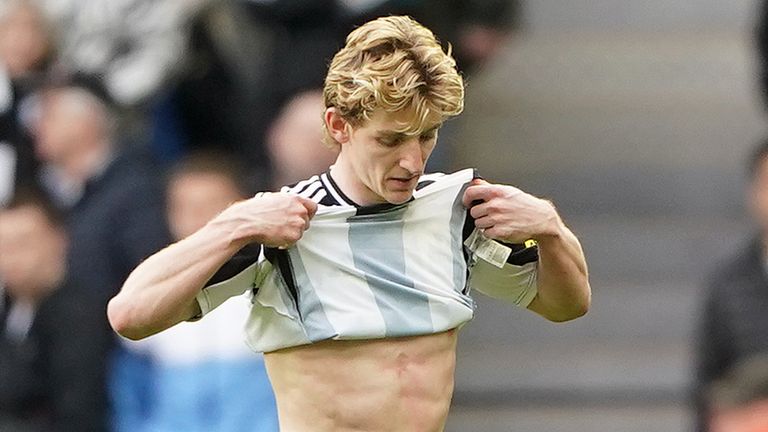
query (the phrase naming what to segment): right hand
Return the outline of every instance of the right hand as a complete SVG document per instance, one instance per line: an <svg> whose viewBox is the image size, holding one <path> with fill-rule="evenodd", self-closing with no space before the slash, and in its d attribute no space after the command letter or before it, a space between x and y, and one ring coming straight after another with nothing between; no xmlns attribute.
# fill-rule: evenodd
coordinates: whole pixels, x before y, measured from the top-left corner
<svg viewBox="0 0 768 432"><path fill-rule="evenodd" d="M216 218L227 224L232 224L232 232L235 239L242 239L249 243L254 242L270 247L288 247L292 245L302 237L304 231L309 228L309 222L317 210L317 204L311 200L292 194L279 192L275 193L267 192L234 204L228 208Z"/></svg>

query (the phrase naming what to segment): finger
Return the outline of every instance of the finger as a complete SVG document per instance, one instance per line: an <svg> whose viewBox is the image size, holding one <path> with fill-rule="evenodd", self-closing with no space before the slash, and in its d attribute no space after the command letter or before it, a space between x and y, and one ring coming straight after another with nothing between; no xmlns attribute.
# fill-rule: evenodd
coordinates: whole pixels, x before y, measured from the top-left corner
<svg viewBox="0 0 768 432"><path fill-rule="evenodd" d="M481 204L476 204L470 208L470 212L471 216L475 219L481 218L489 214L490 210L489 204L484 202Z"/></svg>
<svg viewBox="0 0 768 432"><path fill-rule="evenodd" d="M462 200L465 207L471 208L474 201L485 201L493 196L493 189L492 185L472 185L466 189Z"/></svg>
<svg viewBox="0 0 768 432"><path fill-rule="evenodd" d="M494 226L492 226L485 229L484 230L483 234L487 237L491 239L497 240L501 240L502 238L502 234L500 229Z"/></svg>
<svg viewBox="0 0 768 432"><path fill-rule="evenodd" d="M485 180L481 178L474 178L471 183L473 185L484 185L491 184Z"/></svg>
<svg viewBox="0 0 768 432"><path fill-rule="evenodd" d="M312 219L315 215L318 209L318 204L312 201L311 200L311 204L308 209L309 211L309 218Z"/></svg>
<svg viewBox="0 0 768 432"><path fill-rule="evenodd" d="M291 215L297 217L301 219L301 226L303 227L308 224L311 217L310 210L305 203L299 199L301 197L294 197L299 201L296 203L291 202Z"/></svg>
<svg viewBox="0 0 768 432"><path fill-rule="evenodd" d="M475 219L475 227L478 228L485 229L492 228L495 224L495 223L490 217L486 216L478 219Z"/></svg>
<svg viewBox="0 0 768 432"><path fill-rule="evenodd" d="M301 197L302 196L297 196L297 197L300 201L301 204L306 208L308 215L309 219L311 219L316 213L318 206L315 202L307 198Z"/></svg>

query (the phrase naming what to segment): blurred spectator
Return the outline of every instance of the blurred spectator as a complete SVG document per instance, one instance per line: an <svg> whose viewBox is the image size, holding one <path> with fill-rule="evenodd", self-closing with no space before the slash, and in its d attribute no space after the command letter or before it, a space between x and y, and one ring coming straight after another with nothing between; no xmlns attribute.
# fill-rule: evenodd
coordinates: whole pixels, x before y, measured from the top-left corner
<svg viewBox="0 0 768 432"><path fill-rule="evenodd" d="M52 208L38 197L20 192L8 207L0 212L0 430L12 432L51 431L99 431L106 430L105 357L112 337L106 322L103 305L90 293L82 289L67 274L65 259L67 239L60 220Z"/></svg>
<svg viewBox="0 0 768 432"><path fill-rule="evenodd" d="M188 65L189 22L212 0L124 0L104 2L100 0L32 0L43 8L56 30L58 54L54 68L56 72L68 75L79 74L98 77L106 93L120 111L120 125L124 135L132 135L131 145L152 149L156 158L164 162L175 160L184 149L184 134L170 89Z"/></svg>
<svg viewBox="0 0 768 432"><path fill-rule="evenodd" d="M40 10L29 1L19 0L6 0L0 4L0 205L10 200L16 187L33 183L36 162L32 148L19 122L19 105L23 98L36 88L52 56L49 27Z"/></svg>
<svg viewBox="0 0 768 432"><path fill-rule="evenodd" d="M237 152L262 178L246 173L251 189L260 190L271 184L285 184L274 178L269 179L269 167L286 166L282 161L270 161L269 156L274 154L265 145L277 115L290 100L303 92L322 87L328 63L352 28L377 16L397 14L412 15L434 30L446 45L450 43L464 71L489 59L494 55L514 24L515 2L508 0L424 0L412 1L378 0L241 0L211 3L197 16L192 29L189 67L180 83L174 88L172 99L178 108L179 126L184 136L184 145L191 149L210 148L212 142L225 149ZM432 165L447 170L448 145L444 143L434 157ZM450 140L448 129L443 131L443 141Z"/></svg>
<svg viewBox="0 0 768 432"><path fill-rule="evenodd" d="M270 164L264 149L263 136L267 120L263 114L276 108L270 106L261 89L269 89L269 83L265 81L266 64L270 61L270 54L266 49L272 37L249 20L246 7L240 2L224 1L211 3L199 13L192 22L188 66L179 82L171 89L169 111L176 110L184 148L189 151L209 150L234 152L254 170L245 173L245 179L250 191L262 190L269 185L269 172Z"/></svg>
<svg viewBox="0 0 768 432"><path fill-rule="evenodd" d="M42 170L44 184L58 199L59 205L66 208L67 227L70 239L67 257L69 272L80 288L97 297L99 309L104 319L107 300L116 293L132 269L141 261L170 242L170 236L165 222L162 186L152 167L137 156L121 150L114 129L114 116L102 92L84 80L47 86L38 94L32 127L36 152L45 164ZM110 381L116 376L129 376L136 360L118 345L114 359L110 365Z"/></svg>
<svg viewBox="0 0 768 432"><path fill-rule="evenodd" d="M245 344L240 334L231 329L244 326L249 309L247 299L240 297L227 302L216 312L195 323L183 323L146 340L130 344L135 353L146 356L144 380L149 380L141 388L150 394L137 396L117 388L117 431L188 432L266 432L278 430L275 401L261 356L255 356ZM168 202L168 220L174 239L181 239L195 232L234 201L244 199L247 195L241 182L243 170L233 160L221 154L207 152L192 155L184 159L172 169L167 186ZM125 397L133 397L135 401L125 401Z"/></svg>
<svg viewBox="0 0 768 432"><path fill-rule="evenodd" d="M710 418L710 431L715 432L764 432L768 430L768 354L761 354L741 362L725 377L714 384L709 395L709 403L712 408L712 414Z"/></svg>
<svg viewBox="0 0 768 432"><path fill-rule="evenodd" d="M344 33L348 32L352 26L359 25L378 16L408 14L432 30L444 45L450 44L459 68L464 74L472 73L484 63L493 58L512 29L518 25L518 2L514 0L418 0L412 1L390 0L339 0L348 21Z"/></svg>
<svg viewBox="0 0 768 432"><path fill-rule="evenodd" d="M736 254L724 265L718 266L712 275L698 326L696 360L696 402L698 431L706 431L706 420L711 413L706 401L706 390L715 381L721 378L739 362L761 352L768 352L768 271L768 190L768 140L757 146L749 165L750 182L747 195L749 209L758 229L752 240L746 243L744 249Z"/></svg>
<svg viewBox="0 0 768 432"><path fill-rule="evenodd" d="M181 67L184 56L187 36L186 27L188 20L209 0L169 0L160 2L152 0L126 0L106 2L99 0L34 0L42 6L56 27L60 55L59 60L67 72L84 74L103 77L103 83L112 98L121 106L134 106L145 102L158 92Z"/></svg>
<svg viewBox="0 0 768 432"><path fill-rule="evenodd" d="M48 87L38 97L39 112L33 125L36 152L45 164L43 182L67 209L67 225L71 240L68 255L69 270L85 288L100 294L105 301L116 293L130 272L141 260L169 243L169 237L164 220L162 187L151 166L134 155L120 151L113 127L114 119L108 104L99 97L99 93L81 83L72 82Z"/></svg>
<svg viewBox="0 0 768 432"><path fill-rule="evenodd" d="M329 166L333 164L337 155L337 151L326 146L322 142L322 116L325 108L321 90L311 90L297 95L286 105L272 125L268 134L267 145L274 168L274 185L278 187L294 183L310 176L327 170Z"/></svg>
<svg viewBox="0 0 768 432"><path fill-rule="evenodd" d="M329 59L337 49L339 40L334 0L278 0L273 1L227 1L213 3L199 14L193 24L189 68L174 92L173 98L178 105L182 129L185 133L186 145L191 149L212 148L212 143L226 150L235 152L253 169L244 174L251 191L262 190L275 183L270 176L272 165L265 144L268 128L285 102L298 92L321 87Z"/></svg>

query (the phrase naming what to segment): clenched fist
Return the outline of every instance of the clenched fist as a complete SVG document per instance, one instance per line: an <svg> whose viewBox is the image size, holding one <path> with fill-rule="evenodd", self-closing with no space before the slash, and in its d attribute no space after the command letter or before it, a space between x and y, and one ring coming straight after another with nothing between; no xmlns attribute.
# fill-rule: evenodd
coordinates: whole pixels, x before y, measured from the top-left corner
<svg viewBox="0 0 768 432"><path fill-rule="evenodd" d="M267 193L259 194L252 198L234 204L221 213L214 221L232 227L233 238L237 240L244 240L249 243L254 242L271 247L287 247L293 244L301 238L305 230L309 227L310 221L317 211L317 204L311 200L289 193Z"/></svg>
<svg viewBox="0 0 768 432"><path fill-rule="evenodd" d="M544 236L556 234L563 225L554 207L549 201L538 198L512 186L491 184L483 180L476 179L466 190L463 197L463 203L470 211L471 216L475 219L475 227L482 229L487 237L509 243L522 243L530 239L537 240Z"/></svg>

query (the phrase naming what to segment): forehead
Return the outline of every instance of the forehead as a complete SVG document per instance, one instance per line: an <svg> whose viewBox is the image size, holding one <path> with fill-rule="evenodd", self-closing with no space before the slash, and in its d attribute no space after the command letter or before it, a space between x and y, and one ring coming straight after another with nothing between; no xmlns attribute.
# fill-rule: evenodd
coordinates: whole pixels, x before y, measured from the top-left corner
<svg viewBox="0 0 768 432"><path fill-rule="evenodd" d="M370 116L369 120L363 123L362 127L376 132L389 133L402 133L408 135L417 135L430 130L438 128L442 123L442 117L434 113L428 112L423 120L419 113L411 109L394 112L390 112L380 109L374 111Z"/></svg>

